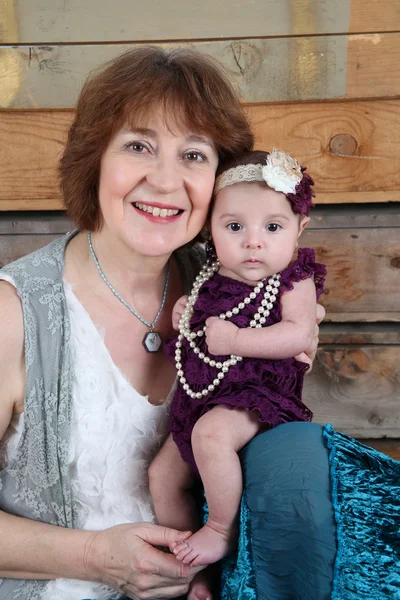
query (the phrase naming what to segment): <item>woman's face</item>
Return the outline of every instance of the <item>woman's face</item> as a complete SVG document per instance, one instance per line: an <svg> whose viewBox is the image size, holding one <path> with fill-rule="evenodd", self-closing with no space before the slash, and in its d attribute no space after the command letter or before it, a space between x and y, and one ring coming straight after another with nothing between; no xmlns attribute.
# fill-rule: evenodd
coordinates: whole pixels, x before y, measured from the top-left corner
<svg viewBox="0 0 400 600"><path fill-rule="evenodd" d="M169 129L163 118L148 121L145 126L132 131L128 128L120 130L111 141L102 158L99 186L99 200L103 221L102 229L106 229L137 253L146 256L168 255L177 248L192 240L200 231L206 219L218 162L218 155L214 143L206 136L200 136L189 131L178 131L176 127Z"/></svg>

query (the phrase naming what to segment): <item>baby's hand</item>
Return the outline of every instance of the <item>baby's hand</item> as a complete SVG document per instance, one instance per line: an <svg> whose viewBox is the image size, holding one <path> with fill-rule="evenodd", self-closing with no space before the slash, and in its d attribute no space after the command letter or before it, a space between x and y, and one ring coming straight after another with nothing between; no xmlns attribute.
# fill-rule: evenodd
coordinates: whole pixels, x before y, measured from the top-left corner
<svg viewBox="0 0 400 600"><path fill-rule="evenodd" d="M186 295L179 298L179 299L176 303L173 309L172 318L172 322L174 330L179 330L179 321L181 317L186 306L188 300L188 296Z"/></svg>
<svg viewBox="0 0 400 600"><path fill-rule="evenodd" d="M232 350L238 329L234 324L228 321L222 320L216 317L209 317L206 321L206 340L209 352L214 355L227 355L235 353Z"/></svg>

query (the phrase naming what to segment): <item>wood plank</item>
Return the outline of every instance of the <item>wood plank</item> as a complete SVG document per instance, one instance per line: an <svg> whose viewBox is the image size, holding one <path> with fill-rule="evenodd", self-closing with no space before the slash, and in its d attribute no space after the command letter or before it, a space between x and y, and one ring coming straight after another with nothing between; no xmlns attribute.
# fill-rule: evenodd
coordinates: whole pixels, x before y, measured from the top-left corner
<svg viewBox="0 0 400 600"><path fill-rule="evenodd" d="M400 227L400 203L389 203L387 204L373 204L359 205L355 206L350 204L343 205L324 205L318 204L311 210L311 220L306 230L323 229L344 229L367 228L375 228L373 229Z"/></svg>
<svg viewBox="0 0 400 600"><path fill-rule="evenodd" d="M382 100L378 101L331 102L312 104L247 105L246 109L255 131L257 148L283 147L306 165L316 181L317 202L335 202L338 192L351 203L353 192L358 202L361 194L386 192L380 200L394 199L400 201L400 100ZM57 162L73 117L72 111L0 111L0 210L52 209L61 208L56 173ZM344 133L353 136L357 143L357 149L353 155L339 157L330 150L330 143L333 138Z"/></svg>
<svg viewBox="0 0 400 600"><path fill-rule="evenodd" d="M368 2L361 0L242 0L239 4L225 0L197 3L195 11L192 4L179 0L175 0L172 11L169 3L152 0L143 3L138 0L116 0L112 3L95 0L71 0L62 3L46 2L42 0L18 0L15 11L18 22L18 33L6 39L11 43L72 42L93 41L135 40L190 39L254 36L307 35L314 33L328 33L390 31L400 28L400 14L397 0L376 0Z"/></svg>
<svg viewBox="0 0 400 600"><path fill-rule="evenodd" d="M369 313L370 320L381 321L383 315L385 320L397 320L400 316L399 290L400 286L400 237L398 228L387 228L383 230L361 229L306 230L300 240L300 246L309 246L315 248L318 261L326 264L328 272L325 290L321 298L321 302L327 310L329 319L337 321L341 318L341 314L345 312L348 320L359 321L361 313Z"/></svg>
<svg viewBox="0 0 400 600"><path fill-rule="evenodd" d="M400 22L400 6L398 0L375 0L371 1L359 0L352 0L350 16L349 33L353 33L394 31L398 29Z"/></svg>
<svg viewBox="0 0 400 600"><path fill-rule="evenodd" d="M400 198L400 100L395 100L281 104L273 105L251 105L247 107L247 113L253 125L256 136L256 144L258 148L282 147L297 157L302 164L306 165L316 182L317 202L321 200L318 195L320 192L323 202L335 200L333 194L341 193L350 199L349 192L363 193L368 192L391 191L396 198ZM351 136L355 141L357 146L354 154L336 154L331 150L332 140L342 135Z"/></svg>
<svg viewBox="0 0 400 600"><path fill-rule="evenodd" d="M322 345L332 344L347 345L365 345L369 344L378 345L396 345L400 346L400 323L361 323L357 322L347 323L333 323L323 322L320 326L320 333L319 338Z"/></svg>
<svg viewBox="0 0 400 600"><path fill-rule="evenodd" d="M312 373L305 380L303 396L305 403L314 411L314 421L321 423L332 423L336 429L358 438L399 438L400 426L400 346L323 346L319 350Z"/></svg>
<svg viewBox="0 0 400 600"><path fill-rule="evenodd" d="M376 439L366 439L361 441L383 453L388 455L397 460L400 460L400 439L384 439L380 440Z"/></svg>
<svg viewBox="0 0 400 600"><path fill-rule="evenodd" d="M261 39L255 38L167 43L160 44L165 48L188 47L213 56L223 64L244 101L248 103L317 100L347 98L345 99L400 96L400 73L397 67L400 60L400 33L342 35ZM17 46L0 49L0 72L4 72L0 94L0 106L4 108L72 108L88 72L137 44L125 44L45 45L39 46Z"/></svg>
<svg viewBox="0 0 400 600"><path fill-rule="evenodd" d="M317 259L327 264L328 272L325 294L320 298L327 311L326 322L352 322L365 320L379 322L400 322L400 305L398 291L400 287L400 240L398 228L374 229L333 229L306 230L301 240L303 246L310 246L316 249ZM17 222L15 227L4 224L0 236L0 262L4 264L40 247L49 241L48 235L59 235L73 228L68 219L64 218L51 227L48 222L27 226ZM328 342L362 344L370 343L381 344L400 344L398 325L384 325L374 329L368 324L364 328L332 325L330 329L321 330L321 341Z"/></svg>
<svg viewBox="0 0 400 600"><path fill-rule="evenodd" d="M0 200L23 200L21 209L28 209L26 201L39 200L46 200L60 196L56 170L57 162L66 140L68 129L72 121L73 113L60 111L56 112L20 112L0 113Z"/></svg>

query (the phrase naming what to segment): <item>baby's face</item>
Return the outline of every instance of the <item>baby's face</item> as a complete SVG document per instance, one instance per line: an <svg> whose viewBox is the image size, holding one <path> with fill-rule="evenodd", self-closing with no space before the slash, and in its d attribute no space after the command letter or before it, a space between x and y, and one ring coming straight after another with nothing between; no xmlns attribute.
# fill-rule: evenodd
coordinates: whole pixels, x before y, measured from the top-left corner
<svg viewBox="0 0 400 600"><path fill-rule="evenodd" d="M262 184L245 182L232 185L222 189L216 196L211 219L211 232L217 255L221 263L221 274L252 284L284 269L291 262L299 236L308 222L309 217L301 217L293 212L290 203L284 194L273 190Z"/></svg>

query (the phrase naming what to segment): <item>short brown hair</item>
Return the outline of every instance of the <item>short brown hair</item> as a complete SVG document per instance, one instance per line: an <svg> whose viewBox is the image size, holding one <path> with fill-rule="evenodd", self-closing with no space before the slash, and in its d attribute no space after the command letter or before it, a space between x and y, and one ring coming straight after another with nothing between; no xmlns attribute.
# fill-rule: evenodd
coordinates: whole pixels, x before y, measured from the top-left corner
<svg viewBox="0 0 400 600"><path fill-rule="evenodd" d="M208 135L216 145L221 162L252 148L253 138L250 126L232 86L220 67L213 59L194 51L181 49L168 52L158 47L144 46L133 49L108 63L101 69L92 73L83 88L78 101L75 117L59 167L60 180L64 203L69 214L80 229L95 230L101 225L101 218L98 199L98 188L101 158L112 138L126 123L139 125L154 109L163 108L165 118L173 118L178 126L184 126L191 131Z"/></svg>

